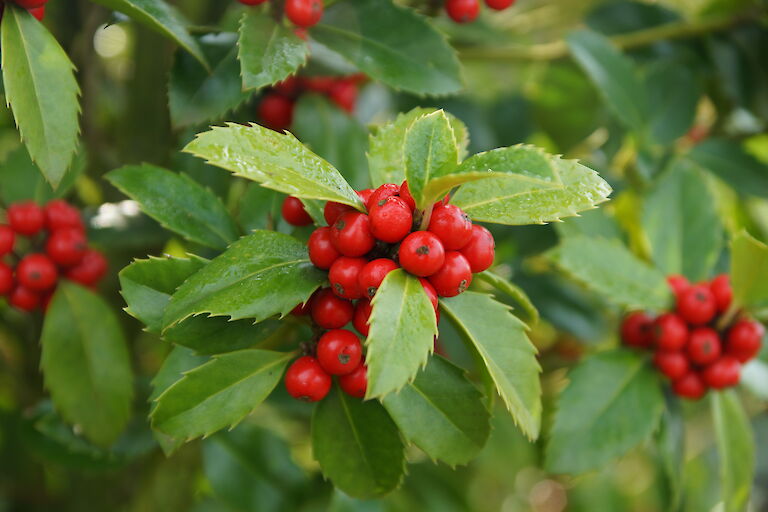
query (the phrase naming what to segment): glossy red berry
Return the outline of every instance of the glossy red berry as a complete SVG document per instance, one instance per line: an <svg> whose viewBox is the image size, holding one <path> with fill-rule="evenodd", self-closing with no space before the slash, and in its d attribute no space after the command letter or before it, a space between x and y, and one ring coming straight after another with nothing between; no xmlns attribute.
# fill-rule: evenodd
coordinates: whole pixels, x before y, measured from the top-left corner
<svg viewBox="0 0 768 512"><path fill-rule="evenodd" d="M507 9L515 3L515 0L485 0L485 4L490 8L495 10L499 10L499 11Z"/></svg>
<svg viewBox="0 0 768 512"><path fill-rule="evenodd" d="M240 3L246 5L250 6L254 6L262 4L266 2L268 0L239 0Z"/></svg>
<svg viewBox="0 0 768 512"><path fill-rule="evenodd" d="M353 319L353 326L362 336L368 336L370 327L368 323L372 311L372 307L368 299L361 299L356 302Z"/></svg>
<svg viewBox="0 0 768 512"><path fill-rule="evenodd" d="M318 23L322 17L323 11L323 4L322 0L286 0L285 5L285 14L292 23L300 27L308 28Z"/></svg>
<svg viewBox="0 0 768 512"><path fill-rule="evenodd" d="M673 352L657 351L654 356L654 364L659 370L659 371L672 380L676 380L682 378L688 373L690 366L687 357L681 352Z"/></svg>
<svg viewBox="0 0 768 512"><path fill-rule="evenodd" d="M354 300L364 296L364 291L359 285L359 277L362 270L366 265L368 261L363 258L356 258L340 256L333 264L330 268L328 276L332 291L339 297L350 300Z"/></svg>
<svg viewBox="0 0 768 512"><path fill-rule="evenodd" d="M472 273L470 265L464 256L459 251L449 251L445 253L445 260L443 266L434 274L428 277L429 282L433 285L439 296L448 297L453 297L462 293L468 288L472 281Z"/></svg>
<svg viewBox="0 0 768 512"><path fill-rule="evenodd" d="M16 4L22 7L27 10L42 6L46 4L48 0L13 0Z"/></svg>
<svg viewBox="0 0 768 512"><path fill-rule="evenodd" d="M313 232L310 237L308 243L309 258L314 265L321 269L329 269L332 265L341 255L334 246L331 239L331 229L328 227L320 227Z"/></svg>
<svg viewBox="0 0 768 512"><path fill-rule="evenodd" d="M301 91L301 82L297 76L290 76L283 80L273 85L273 90L278 93L284 96L289 97L294 97L298 95ZM267 0L256 0L263 2Z"/></svg>
<svg viewBox="0 0 768 512"><path fill-rule="evenodd" d="M335 329L343 327L352 320L354 308L352 302L338 297L332 292L330 288L326 288L316 293L311 302L311 315L314 322L321 327L325 329Z"/></svg>
<svg viewBox="0 0 768 512"><path fill-rule="evenodd" d="M706 327L700 327L693 329L690 333L686 349L688 356L693 363L704 366L712 363L719 358L722 350L720 338L716 330Z"/></svg>
<svg viewBox="0 0 768 512"><path fill-rule="evenodd" d="M294 226L304 226L312 224L313 221L310 215L307 213L303 204L298 198L291 196L287 196L282 205L282 216L288 223Z"/></svg>
<svg viewBox="0 0 768 512"><path fill-rule="evenodd" d="M439 305L439 301L437 292L430 282L425 278L420 277L419 280L427 295L435 311L439 314L438 309Z"/></svg>
<svg viewBox="0 0 768 512"><path fill-rule="evenodd" d="M341 214L355 210L350 206L335 202L330 201L325 204L324 209L324 217L329 227L334 224Z"/></svg>
<svg viewBox="0 0 768 512"><path fill-rule="evenodd" d="M39 7L29 9L29 13L33 15L38 21L42 21L44 19L45 15L45 7L44 5Z"/></svg>
<svg viewBox="0 0 768 512"><path fill-rule="evenodd" d="M71 228L84 230L82 219L78 210L63 200L52 200L44 207L45 227L52 232L62 229Z"/></svg>
<svg viewBox="0 0 768 512"><path fill-rule="evenodd" d="M717 305L713 294L707 285L692 285L678 296L677 305L677 311L690 325L704 325L711 321L714 317L717 311Z"/></svg>
<svg viewBox="0 0 768 512"><path fill-rule="evenodd" d="M48 256L57 264L65 267L75 265L81 261L87 249L87 241L82 231L76 228L66 228L55 231L51 234L46 242L45 249Z"/></svg>
<svg viewBox="0 0 768 512"><path fill-rule="evenodd" d="M356 82L353 80L344 78L337 80L327 93L331 101L347 112L352 113L354 109L357 98L358 90Z"/></svg>
<svg viewBox="0 0 768 512"><path fill-rule="evenodd" d="M368 262L361 271L359 275L359 281L360 289L365 297L372 298L388 273L400 267L394 261L388 258L380 258Z"/></svg>
<svg viewBox="0 0 768 512"><path fill-rule="evenodd" d="M10 266L0 261L0 295L7 295L12 291L14 287L13 270Z"/></svg>
<svg viewBox="0 0 768 512"><path fill-rule="evenodd" d="M439 270L445 261L445 252L442 244L438 238L432 233L427 231L418 231L410 234L405 238L401 244L398 255L400 265L408 272L414 275L422 277L430 276Z"/></svg>
<svg viewBox="0 0 768 512"><path fill-rule="evenodd" d="M370 198L374 192L374 189L365 189L358 191L357 192L358 195L363 202L366 206L366 208L368 203L370 199Z"/></svg>
<svg viewBox="0 0 768 512"><path fill-rule="evenodd" d="M269 93L263 97L258 107L258 115L263 125L275 131L282 132L290 127L292 123L294 104L292 100L276 93Z"/></svg>
<svg viewBox="0 0 768 512"><path fill-rule="evenodd" d="M20 310L27 311L32 311L36 309L40 306L41 298L38 293L23 286L19 285L14 288L9 297L9 303L14 307Z"/></svg>
<svg viewBox="0 0 768 512"><path fill-rule="evenodd" d="M674 392L679 396L693 400L697 400L703 397L706 393L707 387L702 378L695 371L690 371L683 377L674 381L672 387Z"/></svg>
<svg viewBox="0 0 768 512"><path fill-rule="evenodd" d="M726 353L734 357L741 362L744 363L755 357L759 353L765 331L763 325L758 322L749 320L738 320L730 329L727 334Z"/></svg>
<svg viewBox="0 0 768 512"><path fill-rule="evenodd" d="M65 273L65 277L70 280L86 286L95 285L106 274L108 267L108 262L101 252L91 249L87 249L80 263L68 269Z"/></svg>
<svg viewBox="0 0 768 512"><path fill-rule="evenodd" d="M366 202L366 207L370 213L374 206L380 203L383 205L385 200L390 197L398 195L400 189L401 188L394 184L388 183L382 185L375 189Z"/></svg>
<svg viewBox="0 0 768 512"><path fill-rule="evenodd" d="M350 331L342 329L335 329L327 332L320 337L317 344L317 358L322 368L328 373L332 375L343 375L348 374L355 370L360 364L362 356L362 346L358 337Z"/></svg>
<svg viewBox="0 0 768 512"><path fill-rule="evenodd" d="M16 233L29 236L37 234L44 226L45 222L44 212L38 205L33 202L20 202L10 205L7 210L8 224Z"/></svg>
<svg viewBox="0 0 768 512"><path fill-rule="evenodd" d="M411 210L401 198L395 196L391 196L376 203L369 209L370 227L371 232L376 239L389 243L397 243L410 233L413 223L413 216Z"/></svg>
<svg viewBox="0 0 768 512"><path fill-rule="evenodd" d="M336 82L336 78L332 76L310 76L301 78L303 85L307 90L319 93L327 93Z"/></svg>
<svg viewBox="0 0 768 512"><path fill-rule="evenodd" d="M14 246L15 242L15 234L13 230L9 226L5 225L0 225L0 257L1 257L13 251Z"/></svg>
<svg viewBox="0 0 768 512"><path fill-rule="evenodd" d="M688 279L681 275L675 274L667 276L667 282L670 287L675 295L678 296L690 287Z"/></svg>
<svg viewBox="0 0 768 512"><path fill-rule="evenodd" d="M476 19L479 13L480 6L478 0L445 0L445 9L449 16L457 23L465 23L473 21Z"/></svg>
<svg viewBox="0 0 768 512"><path fill-rule="evenodd" d="M351 211L341 214L331 228L331 239L335 248L345 256L355 257L362 256L370 251L375 246L375 240L370 230L370 223L368 215L355 211Z"/></svg>
<svg viewBox="0 0 768 512"><path fill-rule="evenodd" d="M407 181L403 181L399 188L399 195L402 200L404 200L411 210L415 210L416 206L415 201L410 192L408 186Z"/></svg>
<svg viewBox="0 0 768 512"><path fill-rule="evenodd" d="M493 236L489 230L482 226L478 225L473 225L470 240L460 251L467 259L470 264L473 273L479 273L489 268L493 263L495 255L495 242Z"/></svg>
<svg viewBox="0 0 768 512"><path fill-rule="evenodd" d="M706 367L702 373L702 377L705 383L710 387L716 389L723 389L727 387L735 386L740 381L741 363L734 357L726 355L717 360L713 363Z"/></svg>
<svg viewBox="0 0 768 512"><path fill-rule="evenodd" d="M710 284L710 288L715 299L717 311L721 313L725 312L731 304L733 296L733 293L728 274L721 274L713 279Z"/></svg>
<svg viewBox="0 0 768 512"><path fill-rule="evenodd" d="M679 315L672 313L667 313L658 317L654 323L654 337L657 348L666 351L678 351L683 349L687 343L688 335L688 328L685 322Z"/></svg>
<svg viewBox="0 0 768 512"><path fill-rule="evenodd" d="M358 398L363 398L367 390L367 366L363 363L358 366L352 373L339 377L339 384L342 390L351 396Z"/></svg>
<svg viewBox="0 0 768 512"><path fill-rule="evenodd" d="M625 345L636 347L648 347L653 344L654 320L651 316L643 312L632 312L625 317L621 326L621 337Z"/></svg>
<svg viewBox="0 0 768 512"><path fill-rule="evenodd" d="M21 286L37 292L47 290L51 288L55 285L58 278L58 272L54 263L46 255L33 253L26 256L20 261L16 269L16 276Z"/></svg>
<svg viewBox="0 0 768 512"><path fill-rule="evenodd" d="M309 402L315 402L323 399L329 393L332 382L331 377L324 371L316 358L311 356L303 356L294 361L285 373L285 385L288 392L291 396L297 399Z"/></svg>
<svg viewBox="0 0 768 512"><path fill-rule="evenodd" d="M442 242L445 250L457 250L461 249L468 244L472 236L473 230L473 226L471 221L467 215L459 208L453 205L443 205L441 204L433 208L429 223L428 230L436 235Z"/></svg>

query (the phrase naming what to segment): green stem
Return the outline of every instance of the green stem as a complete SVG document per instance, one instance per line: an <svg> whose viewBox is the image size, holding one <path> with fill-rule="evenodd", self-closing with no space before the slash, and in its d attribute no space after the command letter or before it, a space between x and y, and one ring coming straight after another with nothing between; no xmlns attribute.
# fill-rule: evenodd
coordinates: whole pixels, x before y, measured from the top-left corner
<svg viewBox="0 0 768 512"><path fill-rule="evenodd" d="M431 215L433 210L434 205L430 205L429 207L424 210L422 218L420 225L419 230L427 230L431 219Z"/></svg>

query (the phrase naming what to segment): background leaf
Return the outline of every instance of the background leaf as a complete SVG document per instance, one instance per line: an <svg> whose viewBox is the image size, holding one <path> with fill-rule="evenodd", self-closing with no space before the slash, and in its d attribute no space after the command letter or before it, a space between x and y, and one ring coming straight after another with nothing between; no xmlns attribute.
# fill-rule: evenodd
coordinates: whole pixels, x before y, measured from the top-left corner
<svg viewBox="0 0 768 512"><path fill-rule="evenodd" d="M482 280L501 292L513 299L515 303L519 305L525 313L530 325L535 326L539 320L539 312L523 289L508 280L490 271L487 270L475 275L476 278Z"/></svg>
<svg viewBox="0 0 768 512"><path fill-rule="evenodd" d="M657 143L668 144L687 133L694 121L696 113L696 108L701 96L701 85L695 73L679 59L670 58L655 61L646 69L645 80L645 87L647 92L649 107L649 123L651 135Z"/></svg>
<svg viewBox="0 0 768 512"><path fill-rule="evenodd" d="M734 295L734 302L745 308L753 310L768 307L768 246L757 240L744 231L734 237L731 248L731 266L730 273Z"/></svg>
<svg viewBox="0 0 768 512"><path fill-rule="evenodd" d="M54 191L51 186L31 159L27 149L24 145L20 144L14 150L10 152L0 166L0 201L6 204L24 200L33 200L40 204L45 203L52 199L65 197L74 185L77 179L83 172L87 164L85 155L83 151L79 152Z"/></svg>
<svg viewBox="0 0 768 512"><path fill-rule="evenodd" d="M741 512L747 509L749 501L755 467L755 444L749 421L737 396L731 391L712 393L712 411L715 428L720 466L721 493L725 512Z"/></svg>
<svg viewBox="0 0 768 512"><path fill-rule="evenodd" d="M269 319L254 325L253 320L243 320L231 321L224 317L214 317L198 316L189 318L165 330L162 337L167 341L193 349L197 354L219 354L257 346L269 339L276 334L281 326L280 320Z"/></svg>
<svg viewBox="0 0 768 512"><path fill-rule="evenodd" d="M741 194L768 197L768 165L763 163L747 152L736 142L715 137L711 137L696 145L688 155L691 160L706 170L714 174Z"/></svg>

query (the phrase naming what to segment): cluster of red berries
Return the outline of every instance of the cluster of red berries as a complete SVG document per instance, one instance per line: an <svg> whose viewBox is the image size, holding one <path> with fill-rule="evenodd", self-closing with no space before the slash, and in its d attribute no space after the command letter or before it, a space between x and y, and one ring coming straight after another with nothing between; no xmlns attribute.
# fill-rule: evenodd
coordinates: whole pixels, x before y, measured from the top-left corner
<svg viewBox="0 0 768 512"><path fill-rule="evenodd" d="M439 321L438 296L452 297L464 292L471 283L473 273L481 272L493 265L495 246L492 234L485 227L474 225L462 209L450 204L448 195L425 212L417 210L406 181L401 184L384 184L378 188L359 191L368 213L362 213L349 206L333 202L326 203L323 213L329 227L319 227L310 236L308 244L309 258L316 267L329 271L330 287L318 290L306 304L297 306L292 313L299 315L310 314L315 325L330 330L318 340L315 357L308 355L295 361L286 374L286 386L291 396L312 401L321 400L330 389L331 375L338 375L341 388L352 396L363 396L367 385L366 372L360 341L356 335L341 328L351 322L360 335L368 336L372 298L388 273L399 268L419 278ZM289 197L283 202L282 213L288 223L299 226L309 225L313 222L297 198ZM424 219L428 230L417 230Z"/></svg>
<svg viewBox="0 0 768 512"><path fill-rule="evenodd" d="M723 274L718 276L708 283L691 284L682 276L669 276L668 281L676 297L676 311L666 313L654 318L643 312L633 312L624 319L621 329L624 344L654 350L654 362L659 371L672 381L672 388L677 395L694 400L703 397L709 388L721 389L733 386L739 383L742 364L755 357L760 352L764 328L759 322L743 317L738 317L728 325L720 325L729 322L731 313L732 291L728 276Z"/></svg>
<svg viewBox="0 0 768 512"><path fill-rule="evenodd" d="M298 77L293 76L275 85L265 93L258 107L258 115L261 122L266 127L276 131L281 132L289 128L292 122L294 105L301 94L307 91L325 95L342 109L350 113L354 110L359 84L367 80L364 74L355 74L341 77L325 76Z"/></svg>
<svg viewBox="0 0 768 512"><path fill-rule="evenodd" d="M37 19L41 22L45 15L45 6L49 0L9 0L25 9ZM2 12L4 8L4 3L0 0L0 19L2 16Z"/></svg>
<svg viewBox="0 0 768 512"><path fill-rule="evenodd" d="M456 23L466 23L474 21L480 13L480 5L479 0L445 0L444 6L447 13ZM485 0L486 6L497 11L502 11L512 6L516 0Z"/></svg>
<svg viewBox="0 0 768 512"><path fill-rule="evenodd" d="M323 13L324 5L322 0L286 0L284 6L284 12L287 18L296 26L302 28L308 28L317 24L322 17ZM256 6L264 3L268 0L239 0L242 4L250 6Z"/></svg>
<svg viewBox="0 0 768 512"><path fill-rule="evenodd" d="M20 202L10 205L7 210L7 224L0 224L0 296L6 296L11 305L23 311L32 311L39 308L46 308L60 277L88 286L93 286L106 274L107 262L103 255L95 250L88 248L84 225L78 210L63 200L53 200L42 208L33 202ZM26 251L27 255L21 256L19 251Z"/></svg>

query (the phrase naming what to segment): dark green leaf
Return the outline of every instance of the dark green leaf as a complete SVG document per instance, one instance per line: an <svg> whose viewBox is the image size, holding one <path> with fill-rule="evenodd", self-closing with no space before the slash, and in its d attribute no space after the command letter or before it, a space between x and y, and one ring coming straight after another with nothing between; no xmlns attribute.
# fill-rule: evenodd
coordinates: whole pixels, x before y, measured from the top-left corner
<svg viewBox="0 0 768 512"><path fill-rule="evenodd" d="M701 86L698 79L689 64L675 59L667 59L654 61L647 71L645 77L645 87L647 91L650 106L649 119L651 134L655 141L664 144L670 144L689 130L694 121L697 107L701 94Z"/></svg>
<svg viewBox="0 0 768 512"><path fill-rule="evenodd" d="M251 183L241 198L239 206L238 220L244 232L249 232L260 229L275 230L281 215L281 207L283 196L273 190L267 189L256 183Z"/></svg>
<svg viewBox="0 0 768 512"><path fill-rule="evenodd" d="M216 317L196 316L187 319L165 330L162 337L167 341L193 349L197 354L218 354L257 346L277 333L282 323L275 319L269 319L255 325L252 320L243 320L231 321L224 317Z"/></svg>
<svg viewBox="0 0 768 512"><path fill-rule="evenodd" d="M755 468L755 453L756 449L752 432L748 418L736 394L731 391L715 392L712 398L712 411L715 428L719 458L721 493L725 512L742 512L748 509Z"/></svg>
<svg viewBox="0 0 768 512"><path fill-rule="evenodd" d="M33 200L40 204L44 203L52 199L64 197L72 188L76 180L85 168L86 164L85 152L81 148L55 191L45 179L37 166L33 163L25 146L20 144L6 158L0 166L0 200L7 204L24 200Z"/></svg>
<svg viewBox="0 0 768 512"><path fill-rule="evenodd" d="M768 166L749 154L736 142L712 137L695 146L689 154L689 158L703 168L719 177L741 194L768 197Z"/></svg>
<svg viewBox="0 0 768 512"><path fill-rule="evenodd" d="M733 240L731 250L731 269L730 273L733 289L735 303L742 307L752 310L768 307L768 246L757 240L744 231L736 235Z"/></svg>
<svg viewBox="0 0 768 512"><path fill-rule="evenodd" d="M530 326L538 323L539 319L539 312L523 289L506 279L490 271L487 270L475 275L475 277L489 284L499 291L507 295L515 301L524 311L529 321Z"/></svg>
<svg viewBox="0 0 768 512"><path fill-rule="evenodd" d="M599 237L610 239L623 239L623 233L615 215L609 214L603 207L583 212L578 216L569 218L563 222L555 224L555 228L561 237L580 235Z"/></svg>
<svg viewBox="0 0 768 512"><path fill-rule="evenodd" d="M657 434L657 448L667 487L669 498L669 505L666 509L670 512L677 512L680 507L684 482L685 460L685 439L684 420L678 397L674 397L669 394L666 398L666 406L663 413L659 430Z"/></svg>

